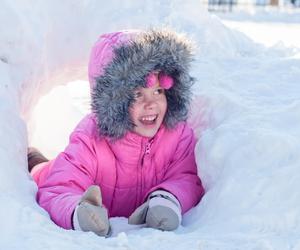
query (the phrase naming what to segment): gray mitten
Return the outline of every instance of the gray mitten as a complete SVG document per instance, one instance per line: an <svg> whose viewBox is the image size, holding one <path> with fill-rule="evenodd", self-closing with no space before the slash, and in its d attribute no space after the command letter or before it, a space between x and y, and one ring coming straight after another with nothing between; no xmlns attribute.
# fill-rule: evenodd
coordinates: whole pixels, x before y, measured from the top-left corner
<svg viewBox="0 0 300 250"><path fill-rule="evenodd" d="M149 197L147 201L140 206L132 213L128 219L128 224L145 224L149 227L166 231L171 231L177 229L181 222L181 208L179 203L177 199L171 193L164 191L160 190L152 193Z"/></svg>
<svg viewBox="0 0 300 250"><path fill-rule="evenodd" d="M110 226L109 222L107 209L102 205L102 199L101 192L99 186L94 185L89 187L83 195L78 206L76 208L73 216L75 229L78 229L84 231L91 231L95 233L100 236L110 236Z"/></svg>

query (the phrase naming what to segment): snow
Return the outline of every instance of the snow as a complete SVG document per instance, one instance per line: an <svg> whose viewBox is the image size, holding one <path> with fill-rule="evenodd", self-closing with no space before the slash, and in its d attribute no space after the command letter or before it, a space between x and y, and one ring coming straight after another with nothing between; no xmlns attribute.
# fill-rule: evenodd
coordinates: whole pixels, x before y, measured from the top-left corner
<svg viewBox="0 0 300 250"><path fill-rule="evenodd" d="M0 153L0 249L131 249L201 249L209 250L222 249L265 250L300 249L300 140L300 32L299 13L280 12L240 13L211 15L196 1L170 0L122 1L122 9L119 1L113 0L109 2L88 0L79 2L69 1L4 1L0 5L0 136L1 140ZM198 139L196 153L199 172L207 192L200 204L184 216L183 226L174 232L162 232L147 228L129 227L125 218L111 218L115 237L104 239L93 234L61 229L52 222L45 211L39 207L35 201L36 186L26 171L26 150L28 143L38 146L51 158L66 145L69 133L83 115L88 112L87 63L90 47L100 33L128 28L141 28L150 26L168 25L179 31L184 31L195 40L198 54L192 70L198 80L194 88L195 95L190 122L194 126Z"/></svg>
<svg viewBox="0 0 300 250"><path fill-rule="evenodd" d="M300 28L300 9L292 9L286 8L284 9L272 9L268 11L262 9L254 13L242 11L235 13L228 14L219 13L218 16L222 18L225 25L231 28L233 28L245 33L257 42L262 43L268 47L276 46L295 47L299 48L300 40L300 36L297 32Z"/></svg>

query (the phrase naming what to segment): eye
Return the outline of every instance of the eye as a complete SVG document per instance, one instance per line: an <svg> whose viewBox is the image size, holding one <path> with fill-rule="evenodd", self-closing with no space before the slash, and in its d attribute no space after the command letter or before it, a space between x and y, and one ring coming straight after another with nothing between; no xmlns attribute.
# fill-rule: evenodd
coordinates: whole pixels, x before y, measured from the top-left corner
<svg viewBox="0 0 300 250"><path fill-rule="evenodd" d="M138 91L136 91L136 93L135 91L133 95L134 99L138 99L138 98L142 97L142 93Z"/></svg>
<svg viewBox="0 0 300 250"><path fill-rule="evenodd" d="M164 93L164 89L163 88L159 88L155 90L154 93L155 95L159 95Z"/></svg>

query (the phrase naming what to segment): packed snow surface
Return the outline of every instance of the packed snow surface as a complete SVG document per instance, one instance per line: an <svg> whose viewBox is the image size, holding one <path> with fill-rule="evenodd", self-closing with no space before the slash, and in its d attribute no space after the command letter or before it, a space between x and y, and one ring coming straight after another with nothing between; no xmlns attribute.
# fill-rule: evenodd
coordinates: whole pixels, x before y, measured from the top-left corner
<svg viewBox="0 0 300 250"><path fill-rule="evenodd" d="M119 1L57 1L9 1L3 0L0 9L0 158L0 249L65 249L186 249L213 250L218 249L269 250L300 249L300 56L300 26L299 13L265 13L257 15L243 13L217 16L207 13L198 1L170 0L122 1L122 9ZM114 235L107 239L98 237L94 234L62 229L55 225L44 210L39 207L35 200L36 186L26 170L26 152L28 143L38 146L49 157L54 157L67 143L69 133L89 109L89 92L87 80L87 62L90 48L100 33L130 28L158 27L167 25L180 32L184 32L196 42L196 58L192 70L197 79L194 89L194 97L190 122L195 129L198 140L196 151L199 173L207 192L200 204L185 215L183 225L174 232L163 232L147 228L129 227L125 218L111 218Z"/></svg>

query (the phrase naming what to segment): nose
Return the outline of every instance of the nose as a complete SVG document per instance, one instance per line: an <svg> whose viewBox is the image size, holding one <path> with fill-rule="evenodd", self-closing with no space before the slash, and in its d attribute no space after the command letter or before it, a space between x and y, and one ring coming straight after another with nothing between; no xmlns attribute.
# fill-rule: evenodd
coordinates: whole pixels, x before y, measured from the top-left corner
<svg viewBox="0 0 300 250"><path fill-rule="evenodd" d="M151 109L155 108L157 104L155 99L152 97L145 97L144 100L144 108L147 109Z"/></svg>

